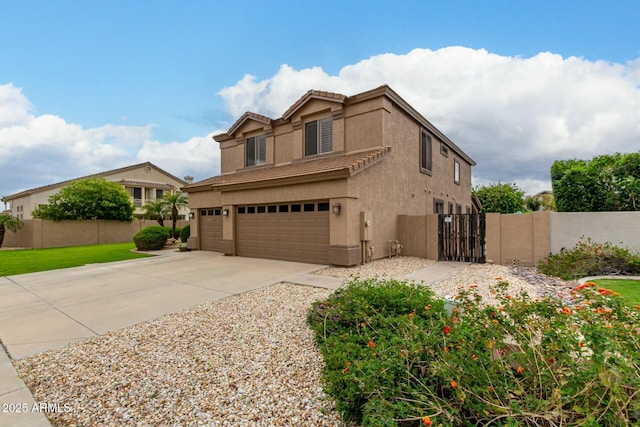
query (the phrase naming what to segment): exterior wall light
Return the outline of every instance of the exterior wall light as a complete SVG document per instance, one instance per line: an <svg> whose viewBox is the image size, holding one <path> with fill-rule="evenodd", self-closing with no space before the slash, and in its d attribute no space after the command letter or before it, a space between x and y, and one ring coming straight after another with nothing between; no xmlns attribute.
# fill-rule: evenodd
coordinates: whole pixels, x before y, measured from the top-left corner
<svg viewBox="0 0 640 427"><path fill-rule="evenodd" d="M224 216L228 216L229 212L229 210L225 208L225 209L222 210L223 217Z"/></svg>
<svg viewBox="0 0 640 427"><path fill-rule="evenodd" d="M189 219L193 219L194 218L194 214L195 213L191 212L189 214Z"/></svg>
<svg viewBox="0 0 640 427"><path fill-rule="evenodd" d="M341 210L341 204L339 203L337 203L332 206L332 210L334 214L339 215Z"/></svg>

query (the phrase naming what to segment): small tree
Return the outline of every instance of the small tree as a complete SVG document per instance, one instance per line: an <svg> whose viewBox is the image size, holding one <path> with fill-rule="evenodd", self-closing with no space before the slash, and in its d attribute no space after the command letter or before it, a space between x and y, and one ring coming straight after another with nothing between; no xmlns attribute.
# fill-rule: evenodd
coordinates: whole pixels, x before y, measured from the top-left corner
<svg viewBox="0 0 640 427"><path fill-rule="evenodd" d="M165 203L169 207L171 212L172 226L172 236L176 236L176 225L178 217L178 212L180 208L184 207L188 207L188 198L184 194L180 193L173 193L164 195Z"/></svg>
<svg viewBox="0 0 640 427"><path fill-rule="evenodd" d="M129 195L121 185L101 178L89 178L76 181L63 188L57 193L49 197L48 204L35 209L32 214L34 218L49 219L53 220L98 219L129 221L133 220L133 212L135 208L131 202Z"/></svg>
<svg viewBox="0 0 640 427"><path fill-rule="evenodd" d="M517 187L514 183L507 183L503 184L499 182L488 186L477 187L472 191L480 200L483 207L483 211L487 212L508 213L513 213L522 211L524 204L523 196L524 192Z"/></svg>
<svg viewBox="0 0 640 427"><path fill-rule="evenodd" d="M7 229L15 232L23 226L23 222L19 219L10 215L0 214L0 247L1 247L4 239L5 233Z"/></svg>
<svg viewBox="0 0 640 427"><path fill-rule="evenodd" d="M542 205L542 201L534 196L528 196L525 200L525 206L528 210L533 212L538 211L541 209Z"/></svg>
<svg viewBox="0 0 640 427"><path fill-rule="evenodd" d="M147 201L143 207L145 211L145 217L156 220L160 226L164 226L164 215L169 214L171 210L167 204L167 200L163 198Z"/></svg>

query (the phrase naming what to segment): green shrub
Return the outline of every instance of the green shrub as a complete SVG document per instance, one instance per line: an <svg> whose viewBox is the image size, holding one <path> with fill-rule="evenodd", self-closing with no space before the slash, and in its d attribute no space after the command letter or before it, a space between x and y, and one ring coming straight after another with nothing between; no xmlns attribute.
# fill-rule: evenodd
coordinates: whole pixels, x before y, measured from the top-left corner
<svg viewBox="0 0 640 427"><path fill-rule="evenodd" d="M185 225L187 226L183 227L179 234L181 242L182 240L185 244L190 236L190 225Z"/></svg>
<svg viewBox="0 0 640 427"><path fill-rule="evenodd" d="M428 288L391 280L355 280L311 307L308 319L324 358L323 380L326 392L335 399L337 408L346 421L354 421L365 426L414 426L423 425L462 426L483 425L506 426L615 426L638 425L640 417L640 314L624 304L609 291L599 289L593 284L584 285L574 292L572 306L566 306L558 299L531 300L526 294L507 296L505 281L496 286L497 306L483 306L471 287L460 290L453 306L435 297Z"/></svg>
<svg viewBox="0 0 640 427"><path fill-rule="evenodd" d="M632 252L625 248L621 248L610 243L598 243L589 238L585 240L580 240L573 249L568 250L564 249L556 254L552 254L545 260L538 263L538 269L545 274L559 277L566 280L576 279L589 276L618 274L629 275L640 274L640 254Z"/></svg>
<svg viewBox="0 0 640 427"><path fill-rule="evenodd" d="M160 226L149 226L138 232L133 238L135 245L138 250L157 250L161 249L165 246L166 242L170 235L170 231L164 227Z"/></svg>

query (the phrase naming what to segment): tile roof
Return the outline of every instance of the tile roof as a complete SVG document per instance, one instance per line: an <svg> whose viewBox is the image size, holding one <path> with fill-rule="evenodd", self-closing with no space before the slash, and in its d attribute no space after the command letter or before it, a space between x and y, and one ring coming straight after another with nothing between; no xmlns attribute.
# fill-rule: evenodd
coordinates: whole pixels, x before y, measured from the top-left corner
<svg viewBox="0 0 640 427"><path fill-rule="evenodd" d="M254 168L233 173L214 177L183 187L183 192L192 189L207 189L242 184L246 185L273 184L278 180L295 178L316 181L323 179L325 174L334 173L346 177L352 175L384 158L391 151L389 146L357 153L327 157L287 164L279 166Z"/></svg>

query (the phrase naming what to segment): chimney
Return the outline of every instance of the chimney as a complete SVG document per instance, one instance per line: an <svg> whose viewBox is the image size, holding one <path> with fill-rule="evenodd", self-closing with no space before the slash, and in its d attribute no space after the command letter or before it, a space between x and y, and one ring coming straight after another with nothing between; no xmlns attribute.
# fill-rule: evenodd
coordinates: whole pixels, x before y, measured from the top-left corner
<svg viewBox="0 0 640 427"><path fill-rule="evenodd" d="M190 176L185 176L184 179L188 184L192 184L194 179L194 177Z"/></svg>

